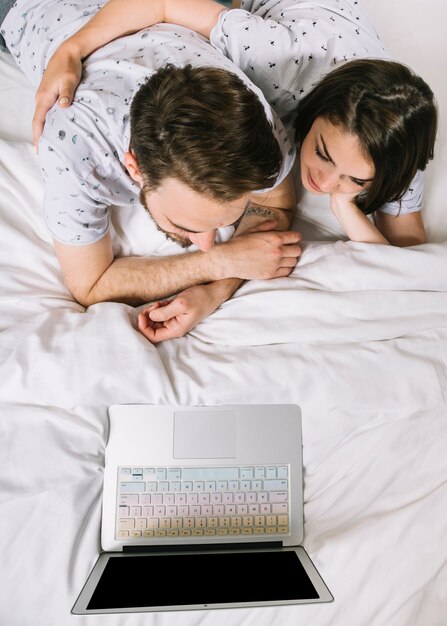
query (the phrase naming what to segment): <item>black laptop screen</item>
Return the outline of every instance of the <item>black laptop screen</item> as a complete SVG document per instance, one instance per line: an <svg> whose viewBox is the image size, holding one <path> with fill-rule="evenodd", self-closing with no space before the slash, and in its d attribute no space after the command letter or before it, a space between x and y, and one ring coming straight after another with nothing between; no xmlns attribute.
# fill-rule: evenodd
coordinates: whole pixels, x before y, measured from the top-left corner
<svg viewBox="0 0 447 626"><path fill-rule="evenodd" d="M295 552L291 551L281 551L249 552L238 552L196 553L135 555L123 557L110 557L86 610L111 609L123 609L131 607L161 607L185 605L209 605L226 603L317 599L319 596Z"/></svg>

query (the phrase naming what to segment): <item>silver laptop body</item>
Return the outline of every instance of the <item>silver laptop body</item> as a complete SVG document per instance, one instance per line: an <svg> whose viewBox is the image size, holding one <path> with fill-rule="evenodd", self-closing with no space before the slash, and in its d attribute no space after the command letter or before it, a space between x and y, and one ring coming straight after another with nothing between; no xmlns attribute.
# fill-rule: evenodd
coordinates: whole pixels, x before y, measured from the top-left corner
<svg viewBox="0 0 447 626"><path fill-rule="evenodd" d="M192 407L145 405L114 405L109 408L110 430L106 449L101 538L102 552L72 610L74 614L107 613L245 607L332 601L332 596L301 544L304 536L301 419L300 407L292 404L275 405L232 405ZM225 570L234 572L230 580L224 574ZM265 568L266 578L258 577ZM155 574L146 580L148 570Z"/></svg>

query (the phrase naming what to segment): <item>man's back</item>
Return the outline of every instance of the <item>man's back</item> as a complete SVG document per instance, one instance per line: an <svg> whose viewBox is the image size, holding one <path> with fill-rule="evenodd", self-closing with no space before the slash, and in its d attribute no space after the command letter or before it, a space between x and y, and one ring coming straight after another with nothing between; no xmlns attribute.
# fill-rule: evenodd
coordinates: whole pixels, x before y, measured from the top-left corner
<svg viewBox="0 0 447 626"><path fill-rule="evenodd" d="M108 207L116 205L133 207L138 204L140 188L128 175L123 164L123 155L129 149L130 129L130 105L135 93L149 76L169 63L181 67L187 65L220 67L238 75L262 100L267 112L269 108L261 93L232 62L211 46L205 38L185 28L160 23L150 29L113 41L86 58L82 79L73 104L68 110L56 106L48 113L45 128L39 144L39 152L45 185L44 211L47 224L55 239L68 244L85 244L97 242L107 231L109 223ZM88 21L97 8L91 9L87 2L74 5L64 5L54 0L48 0L39 6L40 16L32 18L33 0L20 0L5 21L7 28L7 40L13 56L31 81L38 84L48 59L62 41ZM14 25L14 32L8 28L8 20ZM284 146L285 133L280 145Z"/></svg>

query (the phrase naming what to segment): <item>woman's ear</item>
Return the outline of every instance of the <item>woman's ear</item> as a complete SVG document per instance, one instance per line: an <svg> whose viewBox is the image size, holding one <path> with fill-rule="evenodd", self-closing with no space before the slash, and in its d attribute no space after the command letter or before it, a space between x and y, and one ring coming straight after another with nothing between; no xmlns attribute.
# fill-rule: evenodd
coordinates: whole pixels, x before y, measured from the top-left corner
<svg viewBox="0 0 447 626"><path fill-rule="evenodd" d="M130 176L134 181L139 183L142 188L144 183L142 175L141 175L136 157L132 151L129 151L124 154L124 163L127 170Z"/></svg>

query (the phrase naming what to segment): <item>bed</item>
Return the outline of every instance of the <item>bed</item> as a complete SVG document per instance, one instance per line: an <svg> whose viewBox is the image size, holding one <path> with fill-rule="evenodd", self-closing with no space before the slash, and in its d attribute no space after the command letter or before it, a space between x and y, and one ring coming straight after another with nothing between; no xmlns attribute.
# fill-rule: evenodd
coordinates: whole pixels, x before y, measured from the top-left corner
<svg viewBox="0 0 447 626"><path fill-rule="evenodd" d="M435 160L427 169L425 219L429 242L409 250L345 242L323 201L304 195L300 198L295 225L303 234L303 255L293 274L284 280L247 282L234 296L184 338L153 346L136 330L137 309L118 303L100 303L86 310L74 301L65 287L40 210L43 186L31 141L33 90L7 54L0 57L0 626L138 625L153 626L293 626L443 626L447 625L447 183L446 88L443 65L447 50L443 29L447 12L441 0L409 0L404 7L399 0L362 0L392 53L424 76L437 95L441 120ZM331 604L223 610L78 617L69 612L98 555L104 451L108 433L107 406L120 403L215 404L262 403L299 403L303 416L305 547L336 599ZM143 214L114 211L113 225L116 254L169 254L172 250Z"/></svg>

